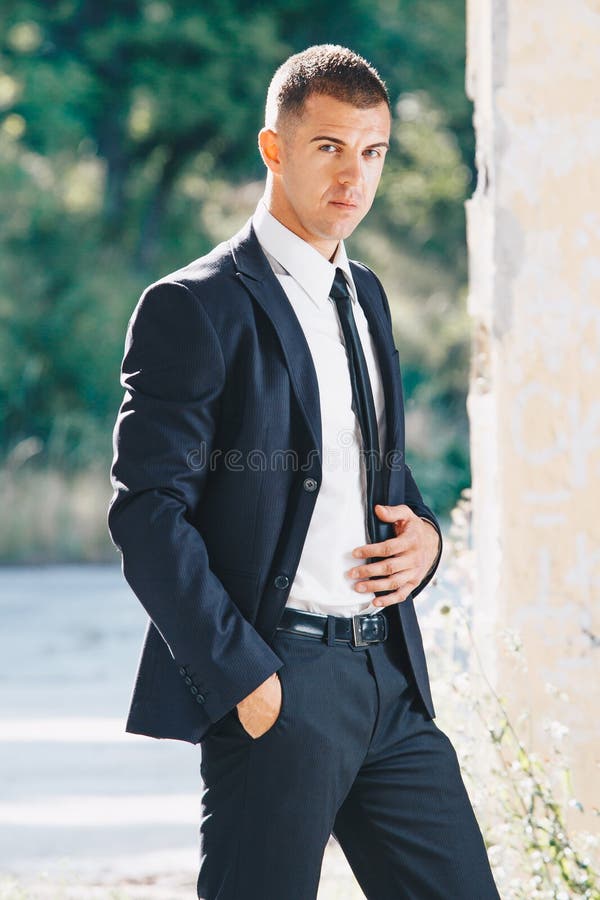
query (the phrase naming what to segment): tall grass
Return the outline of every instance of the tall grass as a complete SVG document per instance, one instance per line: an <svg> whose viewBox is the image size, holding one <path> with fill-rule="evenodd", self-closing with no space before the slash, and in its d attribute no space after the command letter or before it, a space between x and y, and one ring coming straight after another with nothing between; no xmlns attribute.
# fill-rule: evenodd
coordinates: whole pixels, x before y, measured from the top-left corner
<svg viewBox="0 0 600 900"><path fill-rule="evenodd" d="M34 466L31 462L17 465L10 459L0 471L0 563L32 564L66 562L117 562L117 556L108 534L106 523L106 514L111 492L107 466L95 465L84 470L68 473L53 467Z"/></svg>

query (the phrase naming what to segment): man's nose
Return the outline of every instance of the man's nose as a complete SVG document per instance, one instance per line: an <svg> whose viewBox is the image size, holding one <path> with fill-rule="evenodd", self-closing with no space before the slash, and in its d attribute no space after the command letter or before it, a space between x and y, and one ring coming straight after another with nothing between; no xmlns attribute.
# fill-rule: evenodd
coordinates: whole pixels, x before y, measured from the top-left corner
<svg viewBox="0 0 600 900"><path fill-rule="evenodd" d="M340 183L353 185L360 183L362 176L362 159L353 157L351 158L346 158L338 173L338 179Z"/></svg>

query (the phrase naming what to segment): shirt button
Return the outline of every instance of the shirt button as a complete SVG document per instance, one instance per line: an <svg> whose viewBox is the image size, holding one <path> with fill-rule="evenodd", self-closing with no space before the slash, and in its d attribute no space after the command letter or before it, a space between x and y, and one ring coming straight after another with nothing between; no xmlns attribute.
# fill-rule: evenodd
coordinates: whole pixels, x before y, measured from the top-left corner
<svg viewBox="0 0 600 900"><path fill-rule="evenodd" d="M195 698L197 703L200 703L198 704L204 703L205 699L205 697L203 694L199 693L198 693Z"/></svg>
<svg viewBox="0 0 600 900"><path fill-rule="evenodd" d="M199 693L198 688L194 685L193 684L190 688L190 690L193 695L197 695Z"/></svg>
<svg viewBox="0 0 600 900"><path fill-rule="evenodd" d="M179 669L179 671L180 675L184 676L187 674L187 670L186 667L182 666Z"/></svg>
<svg viewBox="0 0 600 900"><path fill-rule="evenodd" d="M318 485L316 480L312 478L306 478L303 483L303 488L308 492L312 492L316 490Z"/></svg>
<svg viewBox="0 0 600 900"><path fill-rule="evenodd" d="M184 680L187 685L192 685L192 679L188 676L186 676Z"/></svg>
<svg viewBox="0 0 600 900"><path fill-rule="evenodd" d="M278 589L285 589L289 586L290 582L288 577L284 575L278 575L274 581L274 586Z"/></svg>

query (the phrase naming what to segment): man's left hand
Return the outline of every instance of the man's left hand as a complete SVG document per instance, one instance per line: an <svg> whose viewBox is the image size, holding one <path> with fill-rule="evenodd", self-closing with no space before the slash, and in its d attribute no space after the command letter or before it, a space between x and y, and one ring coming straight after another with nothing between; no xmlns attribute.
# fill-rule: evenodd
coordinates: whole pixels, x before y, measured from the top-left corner
<svg viewBox="0 0 600 900"><path fill-rule="evenodd" d="M364 545L353 550L352 555L359 558L385 557L380 561L356 566L347 572L348 577L358 579L354 586L356 591L364 593L390 590L394 592L382 597L374 597L373 604L377 606L385 606L401 602L419 585L431 568L438 554L440 543L439 535L433 525L420 517L404 504L388 507L376 504L374 508L377 516L383 521L393 523L396 536L383 542Z"/></svg>

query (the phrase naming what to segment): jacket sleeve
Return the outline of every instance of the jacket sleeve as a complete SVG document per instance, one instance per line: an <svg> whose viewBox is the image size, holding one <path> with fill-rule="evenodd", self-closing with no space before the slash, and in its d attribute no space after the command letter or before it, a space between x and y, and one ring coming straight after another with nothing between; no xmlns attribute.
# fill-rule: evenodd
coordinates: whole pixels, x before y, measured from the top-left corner
<svg viewBox="0 0 600 900"><path fill-rule="evenodd" d="M439 537L439 546L438 553L431 567L421 582L410 594L412 598L416 597L427 585L433 577L439 565L441 559L443 547L442 533L438 522L432 511L425 504L408 465L405 465L405 502L408 507L420 517L427 520L433 525L437 532Z"/></svg>
<svg viewBox="0 0 600 900"><path fill-rule="evenodd" d="M184 284L160 282L145 289L128 324L121 378L125 393L114 429L114 452L111 480L114 491L107 518L111 538L121 552L124 576L168 646L176 666L186 668L201 692L208 717L215 722L284 664L241 613L211 569L204 538L190 522L191 514L199 508L211 466L192 465L189 453L203 447L208 460L214 445L226 368L218 336L201 302Z"/></svg>

